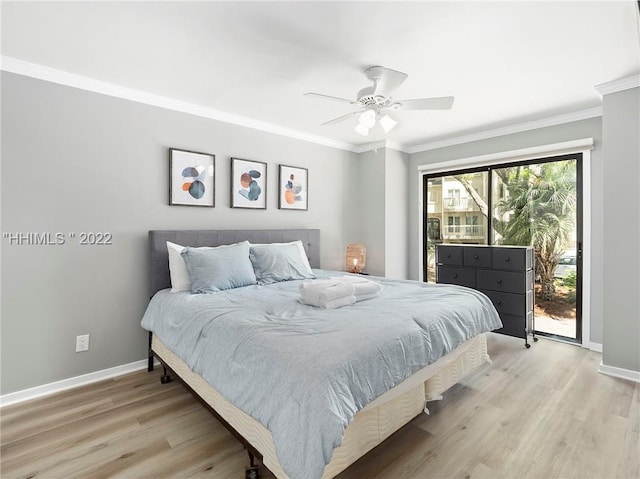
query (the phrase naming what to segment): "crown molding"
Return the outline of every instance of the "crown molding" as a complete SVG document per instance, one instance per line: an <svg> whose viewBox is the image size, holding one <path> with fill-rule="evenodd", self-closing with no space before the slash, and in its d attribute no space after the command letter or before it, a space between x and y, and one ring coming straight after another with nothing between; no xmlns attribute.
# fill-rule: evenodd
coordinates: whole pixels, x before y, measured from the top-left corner
<svg viewBox="0 0 640 479"><path fill-rule="evenodd" d="M384 148L386 147L386 143L385 139L380 141L367 143L366 144L358 145L355 150L356 153L362 153L367 152L372 150L376 150L380 148Z"/></svg>
<svg viewBox="0 0 640 479"><path fill-rule="evenodd" d="M407 146L397 142L389 140L380 140L380 141L368 143L356 146L354 151L357 153L363 153L368 151L375 150L381 148L388 148L396 150L405 153L409 153Z"/></svg>
<svg viewBox="0 0 640 479"><path fill-rule="evenodd" d="M408 147L407 146L405 151L410 154L476 141L547 127L602 116L602 106L596 106L591 108L531 121L516 124L505 127L498 128L481 131L459 136Z"/></svg>
<svg viewBox="0 0 640 479"><path fill-rule="evenodd" d="M640 75L633 75L628 77L601 84L595 86L595 88L601 95L605 95L633 88L640 87Z"/></svg>
<svg viewBox="0 0 640 479"><path fill-rule="evenodd" d="M360 153L386 147L409 154L475 141L602 116L601 106L546 118L468 134L411 146L388 140L384 140L358 145L350 144L265 122L146 92L87 77L5 56L0 56L0 70L67 86L188 114L249 128L320 145L356 153ZM595 87L603 94L634 87L640 85L640 75L630 77Z"/></svg>
<svg viewBox="0 0 640 479"><path fill-rule="evenodd" d="M334 148L358 153L358 148L354 145L342 142L242 116L233 114L174 99L106 82L10 57L2 56L0 60L0 69L4 71L101 94L206 118L270 133Z"/></svg>
<svg viewBox="0 0 640 479"><path fill-rule="evenodd" d="M386 147L392 149L402 152L407 153L409 153L408 148L407 146L397 142L388 140L387 142L386 140Z"/></svg>

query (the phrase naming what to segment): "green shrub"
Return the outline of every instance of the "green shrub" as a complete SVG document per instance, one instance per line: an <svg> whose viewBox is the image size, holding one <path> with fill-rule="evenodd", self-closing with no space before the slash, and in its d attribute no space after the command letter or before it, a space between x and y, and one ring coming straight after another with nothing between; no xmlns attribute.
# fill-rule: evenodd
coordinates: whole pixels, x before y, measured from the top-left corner
<svg viewBox="0 0 640 479"><path fill-rule="evenodd" d="M562 281L564 286L570 288L574 289L576 288L577 280L577 275L575 271L571 271Z"/></svg>

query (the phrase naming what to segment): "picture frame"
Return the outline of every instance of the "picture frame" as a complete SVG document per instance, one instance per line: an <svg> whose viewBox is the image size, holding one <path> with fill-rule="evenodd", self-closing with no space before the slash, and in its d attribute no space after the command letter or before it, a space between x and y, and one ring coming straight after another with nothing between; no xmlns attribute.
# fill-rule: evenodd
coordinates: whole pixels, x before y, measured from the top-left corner
<svg viewBox="0 0 640 479"><path fill-rule="evenodd" d="M279 165L279 180L278 185L279 209L308 211L308 168L296 167L285 165Z"/></svg>
<svg viewBox="0 0 640 479"><path fill-rule="evenodd" d="M215 207L215 155L211 154L173 148L169 148L169 205Z"/></svg>
<svg viewBox="0 0 640 479"><path fill-rule="evenodd" d="M230 203L232 208L266 209L267 163L256 161L231 157L231 196Z"/></svg>

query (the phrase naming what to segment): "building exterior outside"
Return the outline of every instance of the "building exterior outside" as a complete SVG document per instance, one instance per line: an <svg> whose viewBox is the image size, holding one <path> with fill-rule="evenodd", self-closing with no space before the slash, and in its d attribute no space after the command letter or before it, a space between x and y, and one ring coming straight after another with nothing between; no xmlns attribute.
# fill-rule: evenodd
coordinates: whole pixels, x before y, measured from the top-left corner
<svg viewBox="0 0 640 479"><path fill-rule="evenodd" d="M435 243L486 244L486 238L487 218L477 203L457 176L446 176L430 179L427 191L427 207L426 230L429 241ZM486 173L479 172L464 175L466 179L480 196L486 196Z"/></svg>

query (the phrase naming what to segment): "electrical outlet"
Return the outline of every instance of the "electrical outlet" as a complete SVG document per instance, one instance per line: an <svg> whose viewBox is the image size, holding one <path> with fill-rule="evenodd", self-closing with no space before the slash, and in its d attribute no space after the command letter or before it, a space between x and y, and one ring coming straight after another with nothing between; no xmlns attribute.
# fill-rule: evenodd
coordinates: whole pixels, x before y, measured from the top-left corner
<svg viewBox="0 0 640 479"><path fill-rule="evenodd" d="M90 350L89 349L89 335L87 334L85 335L78 335L76 339L76 352L81 352Z"/></svg>

